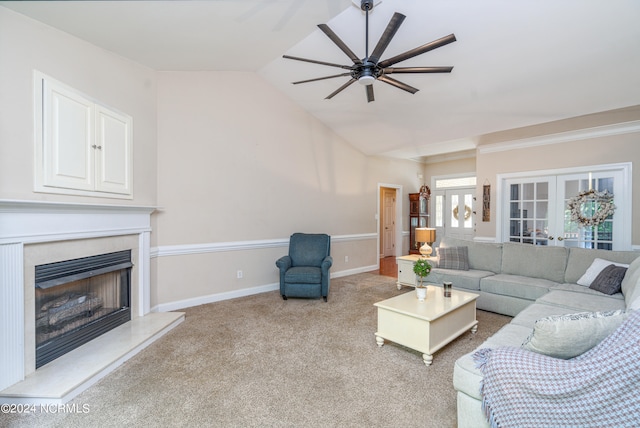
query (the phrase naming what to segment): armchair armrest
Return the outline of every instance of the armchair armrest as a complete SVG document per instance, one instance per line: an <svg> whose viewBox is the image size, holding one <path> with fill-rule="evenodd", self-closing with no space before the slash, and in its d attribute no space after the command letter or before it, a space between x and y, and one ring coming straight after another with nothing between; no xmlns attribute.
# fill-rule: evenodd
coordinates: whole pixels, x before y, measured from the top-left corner
<svg viewBox="0 0 640 428"><path fill-rule="evenodd" d="M276 261L276 266L281 270L279 271L284 272L291 267L292 263L291 257L287 255L282 257Z"/></svg>
<svg viewBox="0 0 640 428"><path fill-rule="evenodd" d="M326 256L323 260L321 266L322 271L327 272L330 268L332 266L333 260L332 256Z"/></svg>

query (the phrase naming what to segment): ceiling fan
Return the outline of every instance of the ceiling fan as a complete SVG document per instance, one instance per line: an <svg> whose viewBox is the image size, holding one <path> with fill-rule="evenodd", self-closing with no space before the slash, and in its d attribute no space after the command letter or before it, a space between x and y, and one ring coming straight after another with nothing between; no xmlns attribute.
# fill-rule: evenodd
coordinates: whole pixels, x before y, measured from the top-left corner
<svg viewBox="0 0 640 428"><path fill-rule="evenodd" d="M353 61L353 65L344 65L286 55L283 58L341 68L350 71L340 74L293 82L293 84L299 84L340 77L348 76L352 78L324 99L330 99L357 81L366 87L367 102L374 101L373 81L378 80L414 94L418 89L390 77L389 74L412 73L450 73L454 66L424 67L392 67L393 65L456 41L455 35L451 34L395 56L381 61L380 58L406 17L402 13L395 12L370 56L368 43L369 33L369 11L373 8L374 0L361 0L361 8L366 14L365 43L365 58L361 59L325 24L319 24L318 27Z"/></svg>

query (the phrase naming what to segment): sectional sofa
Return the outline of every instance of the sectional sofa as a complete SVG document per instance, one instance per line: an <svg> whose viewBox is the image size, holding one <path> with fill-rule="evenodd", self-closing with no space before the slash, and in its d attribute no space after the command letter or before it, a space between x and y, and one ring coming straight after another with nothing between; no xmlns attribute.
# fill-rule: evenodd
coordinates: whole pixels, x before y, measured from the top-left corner
<svg viewBox="0 0 640 428"><path fill-rule="evenodd" d="M532 347L532 332L536 329L563 319L563 315L578 313L587 318L587 324L579 325L572 336L563 338L555 345L577 349L589 341L598 340L620 325L628 309L640 309L640 252L595 250L576 248L550 247L516 243L484 243L443 237L438 249L438 258L432 258L433 266L428 282L441 283L450 280L454 287L479 294L476 308L515 317L511 321L478 348L521 347L526 340L530 348L537 352L545 352ZM458 427L489 427L481 407L482 397L480 389L483 376L470 352L455 362L453 384L457 392ZM590 282L610 264L625 266L620 292L609 295L578 283ZM553 346L554 339L545 338L542 347ZM589 325L595 325L599 330L593 333L587 331ZM609 317L605 321L599 315L604 313ZM597 324L589 324L595 315Z"/></svg>

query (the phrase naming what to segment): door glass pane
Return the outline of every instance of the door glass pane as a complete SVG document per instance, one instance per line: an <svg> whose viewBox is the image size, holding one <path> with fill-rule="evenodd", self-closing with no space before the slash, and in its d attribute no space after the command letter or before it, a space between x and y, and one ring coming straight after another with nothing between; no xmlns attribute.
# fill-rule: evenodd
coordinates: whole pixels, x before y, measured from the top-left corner
<svg viewBox="0 0 640 428"><path fill-rule="evenodd" d="M444 199L442 195L436 195L435 200L435 227L443 227L443 214L444 210L443 203Z"/></svg>
<svg viewBox="0 0 640 428"><path fill-rule="evenodd" d="M471 194L465 194L464 197L465 208L464 215L464 228L468 228L469 229L473 227L472 209L473 203L473 198Z"/></svg>
<svg viewBox="0 0 640 428"><path fill-rule="evenodd" d="M532 200L536 197L534 195L535 183L524 183L522 186L522 199L525 200Z"/></svg>
<svg viewBox="0 0 640 428"><path fill-rule="evenodd" d="M548 199L549 197L549 186L547 182L539 182L541 183L536 183L536 199L540 200L541 199Z"/></svg>
<svg viewBox="0 0 640 428"><path fill-rule="evenodd" d="M606 190L613 194L614 188L614 177L584 178L565 181L564 206L564 245L568 247L575 247L593 249L605 249L609 250L613 249L613 220L611 216L597 226L580 226L578 223L571 220L571 212L568 208L568 203L570 199L578 195L579 193L590 189L590 183L592 189L599 191ZM598 211L598 204L594 201L589 201L581 205L580 210L581 215L588 217L592 217Z"/></svg>
<svg viewBox="0 0 640 428"><path fill-rule="evenodd" d="M520 186L519 184L512 184L510 187L510 200L519 200Z"/></svg>

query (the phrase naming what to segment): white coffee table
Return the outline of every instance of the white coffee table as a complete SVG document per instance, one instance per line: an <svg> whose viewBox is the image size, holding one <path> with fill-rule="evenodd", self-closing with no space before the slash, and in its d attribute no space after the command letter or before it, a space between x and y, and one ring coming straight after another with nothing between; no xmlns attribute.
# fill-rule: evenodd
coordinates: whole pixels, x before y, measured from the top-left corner
<svg viewBox="0 0 640 428"><path fill-rule="evenodd" d="M424 362L428 367L432 362L434 353L441 348L469 330L473 333L477 332L476 307L477 294L453 289L450 297L444 297L442 287L428 285L427 299L423 302L418 301L415 290L374 304L378 309L378 330L375 334L378 346L382 348L385 339L407 347L423 353Z"/></svg>

